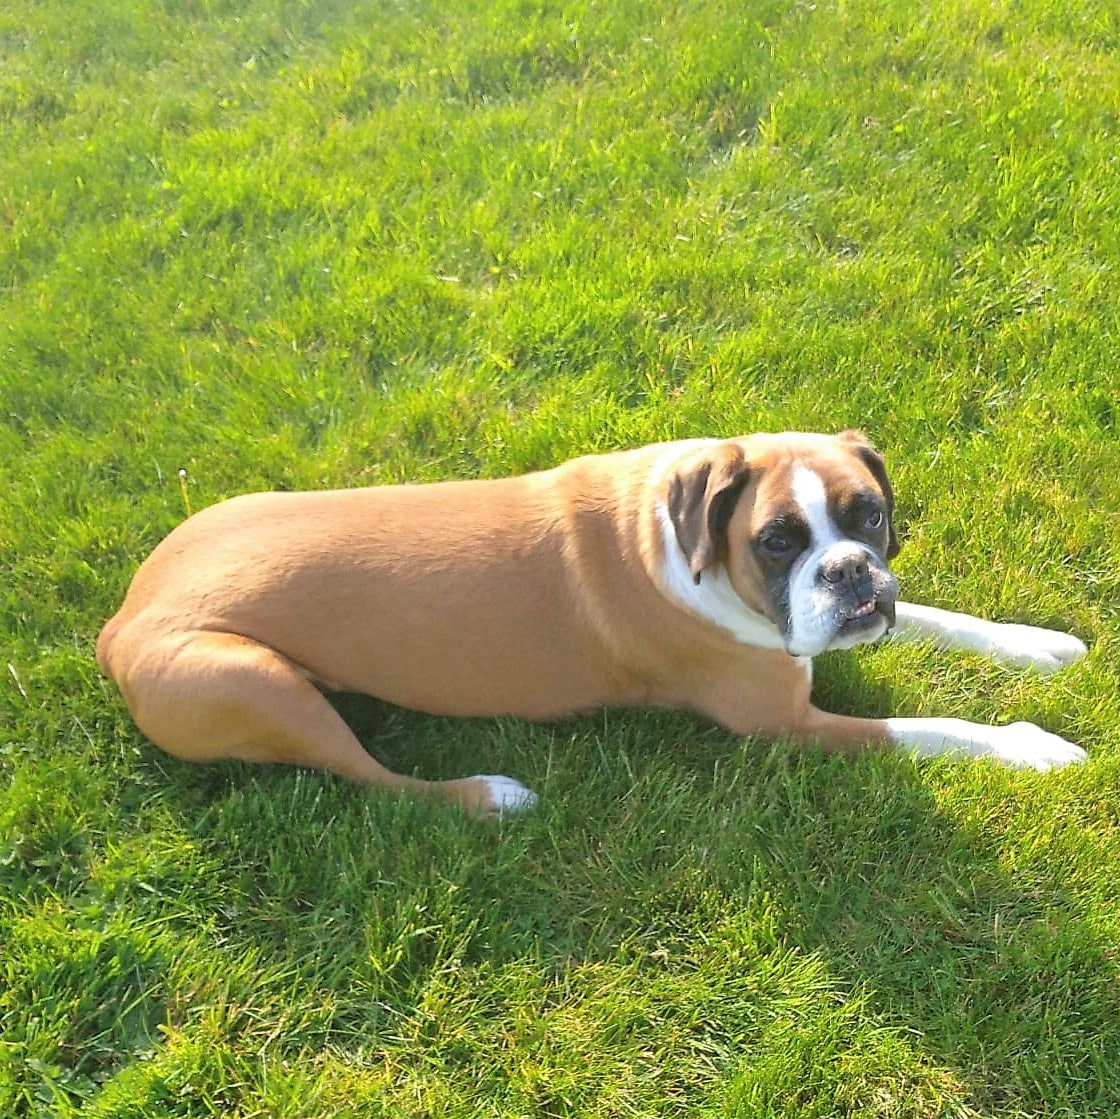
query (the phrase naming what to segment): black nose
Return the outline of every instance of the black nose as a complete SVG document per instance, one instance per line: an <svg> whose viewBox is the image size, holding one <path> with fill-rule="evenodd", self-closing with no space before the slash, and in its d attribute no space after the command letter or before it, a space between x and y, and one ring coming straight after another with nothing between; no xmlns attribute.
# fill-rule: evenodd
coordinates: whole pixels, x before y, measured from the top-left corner
<svg viewBox="0 0 1120 1119"><path fill-rule="evenodd" d="M838 584L846 582L853 587L858 587L869 575L869 564L865 557L858 555L851 555L830 561L821 566L821 577L830 584Z"/></svg>

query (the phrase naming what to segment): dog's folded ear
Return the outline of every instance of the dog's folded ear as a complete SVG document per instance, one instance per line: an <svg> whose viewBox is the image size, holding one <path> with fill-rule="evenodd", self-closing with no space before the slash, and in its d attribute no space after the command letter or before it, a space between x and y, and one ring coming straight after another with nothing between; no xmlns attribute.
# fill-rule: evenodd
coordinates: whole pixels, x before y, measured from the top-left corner
<svg viewBox="0 0 1120 1119"><path fill-rule="evenodd" d="M750 474L744 451L738 443L726 442L700 451L685 460L670 478L667 492L668 510L679 544L687 559L695 583L699 584L702 572L720 560L725 552L727 527L738 497Z"/></svg>
<svg viewBox="0 0 1120 1119"><path fill-rule="evenodd" d="M892 559L899 553L901 546L895 527L894 516L894 496L892 487L887 475L884 458L873 446L865 435L859 431L850 429L840 433L840 438L853 445L856 452L874 476L882 491L886 502L889 534L888 546L886 557L888 561Z"/></svg>

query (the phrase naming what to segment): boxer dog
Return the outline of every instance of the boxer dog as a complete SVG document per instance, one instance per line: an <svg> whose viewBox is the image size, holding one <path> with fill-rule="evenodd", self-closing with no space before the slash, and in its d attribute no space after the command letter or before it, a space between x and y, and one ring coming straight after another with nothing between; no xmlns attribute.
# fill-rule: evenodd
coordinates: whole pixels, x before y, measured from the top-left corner
<svg viewBox="0 0 1120 1119"><path fill-rule="evenodd" d="M482 816L526 808L537 798L517 781L497 775L428 782L390 772L369 755L320 689L360 692L433 715L513 716L542 721L610 704L688 708L741 735L815 743L829 750L892 746L920 756L955 753L1043 770L1085 760L1081 748L1028 722L992 727L948 718L854 718L822 711L811 703L811 657L898 633L980 653L1002 662L1049 672L1084 655L1083 642L1062 632L985 620L901 602L888 563L898 551L892 492L881 457L859 432L834 435L788 433L683 441L576 459L549 470L513 478L240 496L201 511L176 528L139 568L121 608L98 637L97 661L117 683L140 730L171 755L200 762L223 758L317 767L389 790L431 792Z"/></svg>

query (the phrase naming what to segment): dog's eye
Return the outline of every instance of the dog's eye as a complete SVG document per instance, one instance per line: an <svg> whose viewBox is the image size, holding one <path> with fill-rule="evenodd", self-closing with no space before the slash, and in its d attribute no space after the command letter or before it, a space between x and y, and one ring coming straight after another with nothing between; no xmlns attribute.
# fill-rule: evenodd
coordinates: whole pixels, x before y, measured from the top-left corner
<svg viewBox="0 0 1120 1119"><path fill-rule="evenodd" d="M866 527L872 531L876 531L882 528L885 520L885 516L883 510L875 510L866 518Z"/></svg>
<svg viewBox="0 0 1120 1119"><path fill-rule="evenodd" d="M771 533L764 536L761 542L763 548L772 555L779 556L787 554L791 550L792 545L787 537L779 533Z"/></svg>

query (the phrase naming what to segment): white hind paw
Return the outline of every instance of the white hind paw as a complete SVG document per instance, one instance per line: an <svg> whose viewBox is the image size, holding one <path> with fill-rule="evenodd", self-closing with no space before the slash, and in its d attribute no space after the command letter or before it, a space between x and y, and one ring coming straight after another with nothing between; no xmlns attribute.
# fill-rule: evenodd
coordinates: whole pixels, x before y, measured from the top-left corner
<svg viewBox="0 0 1120 1119"><path fill-rule="evenodd" d="M518 813L530 809L536 805L538 798L535 793L514 779L499 775L477 775L474 779L485 783L488 789L490 801L489 814L500 815L507 813Z"/></svg>

